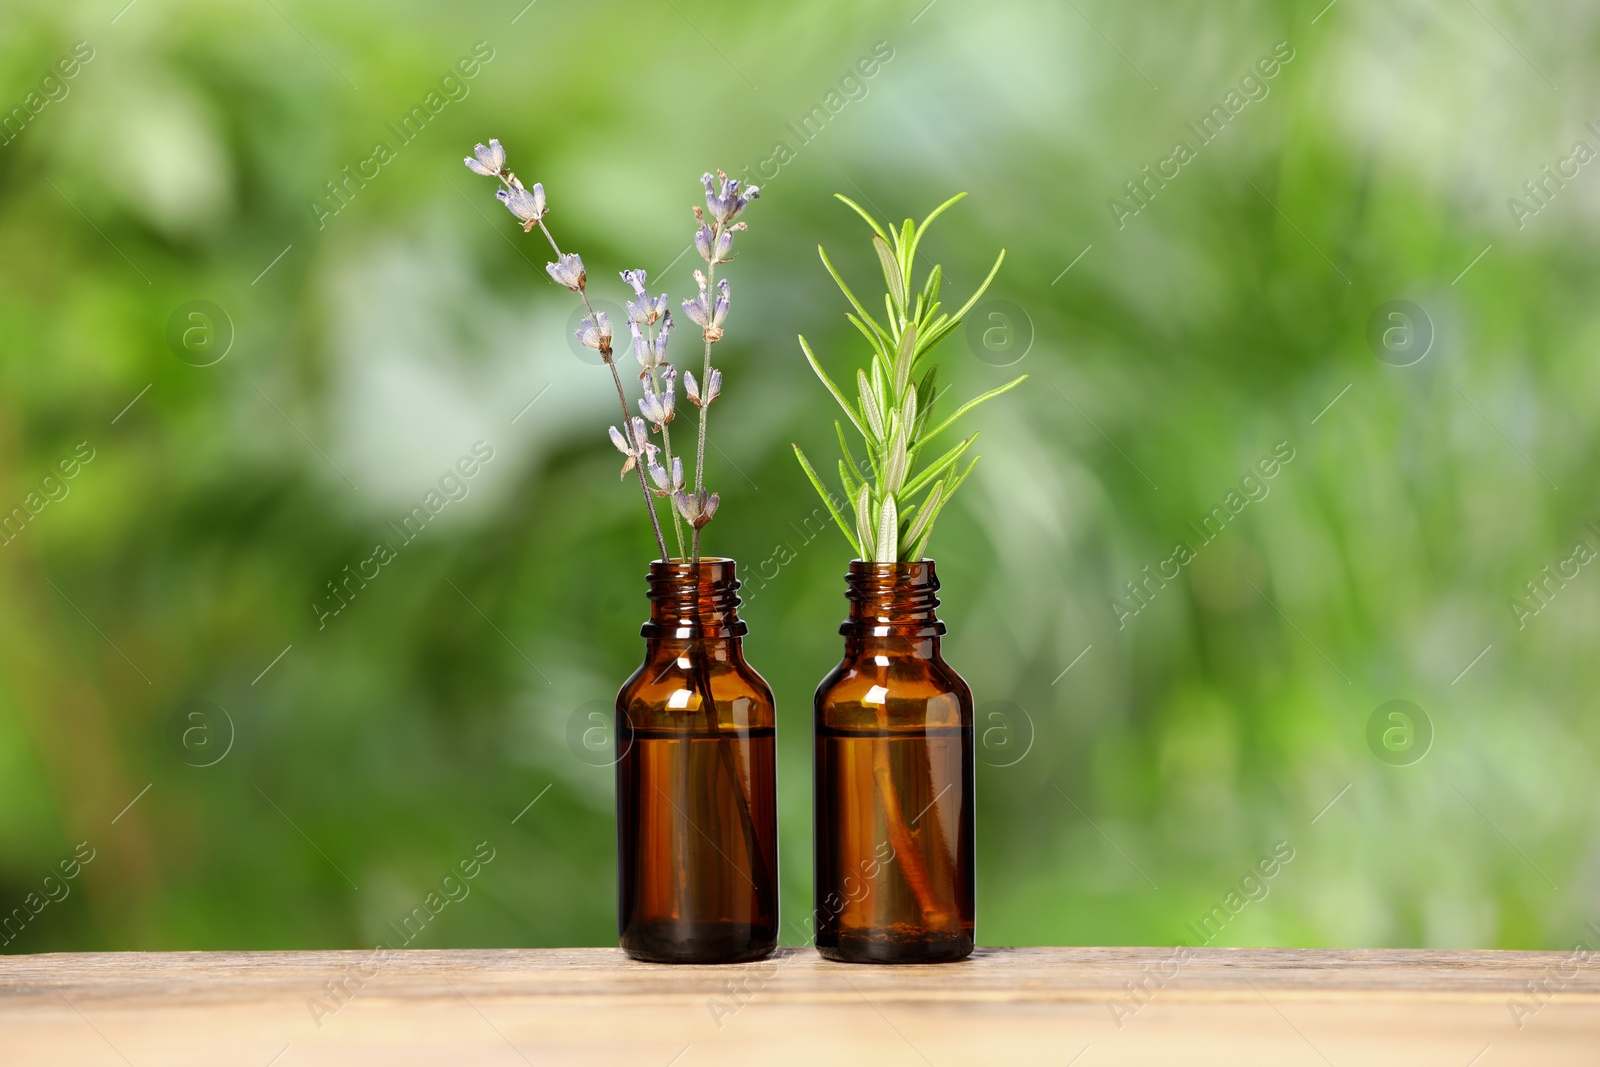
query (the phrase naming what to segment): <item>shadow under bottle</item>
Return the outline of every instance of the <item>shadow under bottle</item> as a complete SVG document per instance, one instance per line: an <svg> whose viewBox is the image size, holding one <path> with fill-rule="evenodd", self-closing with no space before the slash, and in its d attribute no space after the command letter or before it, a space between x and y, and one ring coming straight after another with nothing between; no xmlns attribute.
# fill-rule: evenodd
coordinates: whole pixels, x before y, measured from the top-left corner
<svg viewBox="0 0 1600 1067"><path fill-rule="evenodd" d="M845 639L844 659L822 680L815 697L814 804L816 946L826 959L862 963L937 963L964 959L974 944L974 767L972 698L967 684L940 656L940 639L946 629L936 616L938 583L931 560L900 564L852 562L846 582L851 611L839 630Z"/></svg>
<svg viewBox="0 0 1600 1067"><path fill-rule="evenodd" d="M738 584L732 559L702 558L698 565L679 561L651 563L649 578L650 619L640 630L646 641L645 661L623 686L617 697L617 804L620 943L632 958L662 963L732 963L764 958L776 947L778 928L777 844L773 694L767 684L743 659L741 640L747 626L736 616Z"/></svg>

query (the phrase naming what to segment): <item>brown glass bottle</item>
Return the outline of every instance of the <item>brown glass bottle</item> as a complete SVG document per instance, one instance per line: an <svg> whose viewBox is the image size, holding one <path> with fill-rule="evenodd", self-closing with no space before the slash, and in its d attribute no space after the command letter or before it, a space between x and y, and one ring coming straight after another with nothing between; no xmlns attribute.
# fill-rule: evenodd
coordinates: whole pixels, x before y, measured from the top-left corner
<svg viewBox="0 0 1600 1067"><path fill-rule="evenodd" d="M651 614L641 631L647 644L644 662L623 686L617 697L617 804L620 943L636 959L666 963L731 963L763 958L775 949L779 922L773 694L767 684L744 660L740 641L748 628L736 615L738 583L732 559L704 558L699 562L652 562L648 579Z"/></svg>
<svg viewBox="0 0 1600 1067"><path fill-rule="evenodd" d="M946 629L936 616L938 583L932 560L896 564L852 562L847 578L850 612L840 631L845 638L844 660L824 678L815 695L814 819L816 946L826 959L861 963L930 963L960 960L972 953L974 933L974 766L972 697L966 682L940 658L940 638Z"/></svg>

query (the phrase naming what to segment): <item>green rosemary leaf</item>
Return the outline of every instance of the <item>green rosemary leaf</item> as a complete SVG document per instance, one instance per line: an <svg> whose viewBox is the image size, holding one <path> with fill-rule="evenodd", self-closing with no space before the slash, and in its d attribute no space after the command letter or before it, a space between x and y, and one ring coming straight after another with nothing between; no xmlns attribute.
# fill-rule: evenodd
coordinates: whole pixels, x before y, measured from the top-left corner
<svg viewBox="0 0 1600 1067"><path fill-rule="evenodd" d="M873 348L875 354L880 354L884 349L885 343L881 335L875 332L856 315L852 312L847 312L846 317L862 334Z"/></svg>
<svg viewBox="0 0 1600 1067"><path fill-rule="evenodd" d="M969 310L973 307L990 285L1005 257L1006 249L1002 248L991 270L982 284L963 307L952 317L956 320L962 319Z"/></svg>
<svg viewBox="0 0 1600 1067"><path fill-rule="evenodd" d="M918 398L918 423L913 430L913 437L920 444L924 438L923 430L932 411L935 398L935 390L937 371L937 365L933 365L925 372L917 388Z"/></svg>
<svg viewBox="0 0 1600 1067"><path fill-rule="evenodd" d="M968 194L964 191L955 195L933 210L923 221L910 245L908 258L914 257L922 235L926 232L930 224L934 221L946 210L963 199Z"/></svg>
<svg viewBox="0 0 1600 1067"><path fill-rule="evenodd" d="M865 472L856 462L843 432L841 424L835 419L836 432L845 461L856 474L858 480L865 478ZM852 488L847 490L848 497L853 501L856 493Z"/></svg>
<svg viewBox="0 0 1600 1067"><path fill-rule="evenodd" d="M927 541L931 538L934 522L943 508L953 496L955 492L966 479L981 457L974 457L972 461L959 476L955 477L949 484L940 503L934 510L920 539L914 546L909 559L914 561L925 557Z"/></svg>
<svg viewBox="0 0 1600 1067"><path fill-rule="evenodd" d="M924 302L930 310L930 315L937 304L940 285L942 280L942 265L936 264L930 273L923 290Z"/></svg>
<svg viewBox="0 0 1600 1067"><path fill-rule="evenodd" d="M987 401L1008 391L1027 379L1028 375L1022 375L1006 384L983 394L965 403L936 427L921 438L924 441L934 438L968 411Z"/></svg>
<svg viewBox="0 0 1600 1067"><path fill-rule="evenodd" d="M893 367L893 397L897 398L905 394L912 370L917 343L918 332L915 323L910 323L901 336Z"/></svg>
<svg viewBox="0 0 1600 1067"><path fill-rule="evenodd" d="M917 493L933 479L939 477L949 468L958 461L961 456L974 442L979 434L973 434L949 450L920 472L905 485L900 494L904 498Z"/></svg>
<svg viewBox="0 0 1600 1067"><path fill-rule="evenodd" d="M837 463L841 481L847 497L853 499L858 489L860 484L852 474L844 459L839 459Z"/></svg>
<svg viewBox="0 0 1600 1067"><path fill-rule="evenodd" d="M898 262L901 273L901 282L903 290L908 293L913 291L912 278L914 262L914 249L917 238L917 232L913 220L908 218L904 222L900 239L897 243Z"/></svg>
<svg viewBox="0 0 1600 1067"><path fill-rule="evenodd" d="M877 533L877 558L879 562L895 562L897 557L898 543L898 519L894 497L888 494L884 499L880 511Z"/></svg>
<svg viewBox="0 0 1600 1067"><path fill-rule="evenodd" d="M824 249L819 244L818 251L823 263L838 286L864 321L869 324L880 337L886 345L892 345L892 339L864 308L847 285L829 260Z"/></svg>
<svg viewBox="0 0 1600 1067"><path fill-rule="evenodd" d="M860 489L856 503L856 515L858 535L858 547L861 559L868 562L873 558L872 551L874 544L871 536L873 528L870 504L870 486L863 484Z"/></svg>
<svg viewBox="0 0 1600 1067"><path fill-rule="evenodd" d="M877 235L887 241L889 236L875 218L868 213L852 200L842 194L836 193L834 197L850 207L870 225Z"/></svg>
<svg viewBox="0 0 1600 1067"><path fill-rule="evenodd" d="M892 495L900 491L908 470L907 453L907 422L899 419L896 412L895 425L883 475L883 490L886 495Z"/></svg>
<svg viewBox="0 0 1600 1067"><path fill-rule="evenodd" d="M834 520L846 537L853 549L860 551L861 543L852 533L836 506L832 497L823 486L798 444L792 444L797 458L809 480L818 493Z"/></svg>
<svg viewBox="0 0 1600 1067"><path fill-rule="evenodd" d="M875 236L872 242L881 264L892 305L892 314L897 313L900 320L904 321L907 301L901 268L888 244L883 238Z"/></svg>
<svg viewBox="0 0 1600 1067"><path fill-rule="evenodd" d="M933 517L941 503L945 483L941 480L935 484L930 494L923 502L902 541L909 545L914 545L921 539L921 535L929 528ZM911 556L912 561L919 557Z"/></svg>
<svg viewBox="0 0 1600 1067"><path fill-rule="evenodd" d="M838 388L821 368L819 363L802 335L799 341L811 367L839 404L857 430L866 436L866 432L862 427L861 422Z"/></svg>
<svg viewBox="0 0 1600 1067"><path fill-rule="evenodd" d="M857 376L862 409L871 432L870 435L863 430L863 435L874 441L882 441L885 436L885 430L882 412L874 390L865 373L858 369Z"/></svg>

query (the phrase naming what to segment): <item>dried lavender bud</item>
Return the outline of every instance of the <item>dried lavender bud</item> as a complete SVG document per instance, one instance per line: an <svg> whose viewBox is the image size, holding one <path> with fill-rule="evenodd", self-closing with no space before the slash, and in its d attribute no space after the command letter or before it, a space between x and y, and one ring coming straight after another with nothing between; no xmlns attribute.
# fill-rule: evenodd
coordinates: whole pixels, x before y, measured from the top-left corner
<svg viewBox="0 0 1600 1067"><path fill-rule="evenodd" d="M685 372L685 389L687 397L697 406L707 406L719 396L722 377L720 370L713 368L710 372L707 382L707 388L703 399L699 386L691 372Z"/></svg>
<svg viewBox="0 0 1600 1067"><path fill-rule="evenodd" d="M642 457L648 465L659 452L659 447L650 442L644 420L634 416L626 425L630 437L626 437L615 426L609 427L609 435L615 447L627 457L621 470L621 476L625 476Z"/></svg>
<svg viewBox="0 0 1600 1067"><path fill-rule="evenodd" d="M631 336L631 342L635 357L643 369L641 378L646 377L659 363L655 356L655 351L651 341L636 320L629 318L629 325Z"/></svg>
<svg viewBox="0 0 1600 1067"><path fill-rule="evenodd" d="M719 504L719 495L714 493L708 494L702 489L691 492L679 490L673 494L673 502L680 515L696 529L700 529L710 522Z"/></svg>
<svg viewBox="0 0 1600 1067"><path fill-rule="evenodd" d="M683 487L683 466L681 457L673 457L671 465L670 478L667 470L658 463L652 462L648 467L648 473L660 492L665 495L681 491Z"/></svg>
<svg viewBox="0 0 1600 1067"><path fill-rule="evenodd" d="M668 336L674 325L673 320L669 312L663 308L661 315L661 323L654 342L654 361L659 364L665 360L668 340ZM666 294L663 294L661 300L664 305L666 298Z"/></svg>
<svg viewBox="0 0 1600 1067"><path fill-rule="evenodd" d="M491 139L487 146L480 144L474 146L474 158L468 158L464 160L466 167L483 176L497 177L504 171L506 164L506 153L497 139Z"/></svg>
<svg viewBox="0 0 1600 1067"><path fill-rule="evenodd" d="M560 255L557 262L547 264L547 271L556 282L575 292L584 288L586 277L581 257L573 252Z"/></svg>
<svg viewBox="0 0 1600 1067"><path fill-rule="evenodd" d="M709 173L702 175L702 181L705 187L707 210L719 224L725 225L733 221L751 201L759 197L759 186L750 186L741 193L741 184L738 180L730 179L719 170L717 177L721 180L720 191L713 191L713 176Z"/></svg>
<svg viewBox="0 0 1600 1067"><path fill-rule="evenodd" d="M647 272L642 269L636 269L621 272L621 279L632 288L639 300L644 301L650 299L646 288Z"/></svg>
<svg viewBox="0 0 1600 1067"><path fill-rule="evenodd" d="M612 334L607 315L603 312L595 312L593 316L585 315L580 321L581 328L575 334L584 346L604 352L610 352Z"/></svg>
<svg viewBox="0 0 1600 1067"><path fill-rule="evenodd" d="M721 279L717 284L719 295L713 300L707 290L706 278L697 270L694 275L700 286L700 293L696 298L683 302L684 310L691 320L701 326L706 340L712 342L718 340L722 335L721 325L728 311L729 301L729 284L727 279Z"/></svg>
<svg viewBox="0 0 1600 1067"><path fill-rule="evenodd" d="M647 374L644 379L644 395L639 402L640 413L659 430L673 419L676 369L668 365L662 375L661 389L658 393Z"/></svg>
<svg viewBox="0 0 1600 1067"><path fill-rule="evenodd" d="M537 225L546 213L546 200L542 184L536 182L531 192L523 187L514 177L509 188L497 190L496 197L505 204L512 214L521 221L525 232L530 232Z"/></svg>

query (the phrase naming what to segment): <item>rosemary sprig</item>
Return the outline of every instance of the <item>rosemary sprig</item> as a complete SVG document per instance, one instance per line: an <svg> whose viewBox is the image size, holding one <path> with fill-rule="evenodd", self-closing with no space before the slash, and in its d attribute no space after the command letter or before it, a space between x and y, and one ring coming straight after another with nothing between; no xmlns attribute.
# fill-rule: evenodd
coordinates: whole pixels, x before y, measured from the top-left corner
<svg viewBox="0 0 1600 1067"><path fill-rule="evenodd" d="M919 290L912 285L916 251L930 223L967 194L961 193L941 204L918 225L908 218L900 229L886 228L847 196L835 195L869 224L886 286L884 323L880 323L860 301L819 245L820 259L853 309L846 316L872 347L869 367L855 370L856 400L852 403L827 373L803 336L798 339L809 364L865 443L867 467L855 463L841 424L835 423L844 457L838 467L846 498L852 505L854 525L840 511L798 444L793 446L801 467L861 560L883 562L913 561L923 558L936 518L976 465L976 455L962 468L959 464L978 435L972 434L918 470L924 446L977 406L1019 385L1026 374L964 403L950 415L930 427L937 368L927 360L933 348L954 331L991 284L1006 256L1003 248L983 283L953 315L944 311L939 298L943 269L935 264Z"/></svg>

